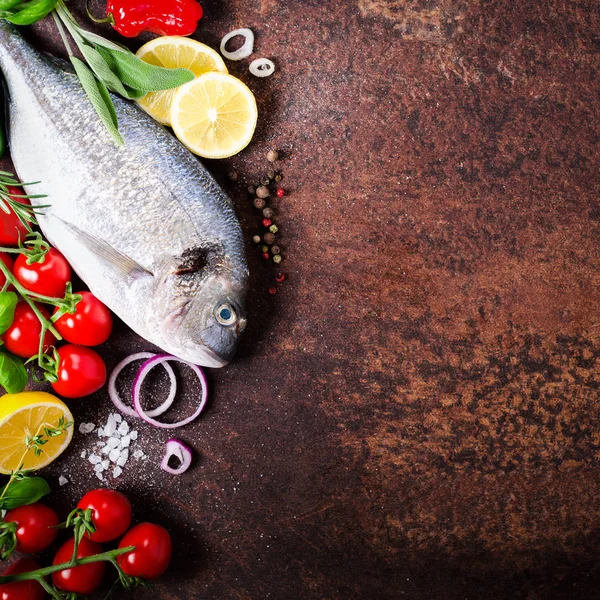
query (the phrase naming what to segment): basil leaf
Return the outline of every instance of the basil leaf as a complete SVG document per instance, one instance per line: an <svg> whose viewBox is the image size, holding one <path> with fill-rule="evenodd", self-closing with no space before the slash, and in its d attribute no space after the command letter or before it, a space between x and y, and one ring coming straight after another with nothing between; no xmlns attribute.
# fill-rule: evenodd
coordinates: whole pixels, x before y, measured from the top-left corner
<svg viewBox="0 0 600 600"><path fill-rule="evenodd" d="M159 91L178 87L194 79L194 75L189 69L169 69L146 63L131 53L104 47L97 46L98 51L106 61L112 70L119 78L123 84L137 90L150 91Z"/></svg>
<svg viewBox="0 0 600 600"><path fill-rule="evenodd" d="M0 509L7 510L34 503L49 493L52 490L46 480L41 477L36 476L34 477L27 477L16 479L12 482L0 500ZM2 492L6 487L4 485Z"/></svg>
<svg viewBox="0 0 600 600"><path fill-rule="evenodd" d="M58 0L28 0L30 1L18 4L12 8L9 15L4 15L5 19L13 24L21 26L30 25L44 18L56 7Z"/></svg>
<svg viewBox="0 0 600 600"><path fill-rule="evenodd" d="M0 384L9 394L16 393L23 391L28 381L28 374L21 359L13 355L4 352L0 352ZM0 402L2 401L0 397Z"/></svg>
<svg viewBox="0 0 600 600"><path fill-rule="evenodd" d="M0 11L8 11L23 1L21 0L0 0Z"/></svg>
<svg viewBox="0 0 600 600"><path fill-rule="evenodd" d="M0 292L0 335L7 331L7 330L13 322L15 309L18 301L17 295L13 292Z"/></svg>
<svg viewBox="0 0 600 600"><path fill-rule="evenodd" d="M118 124L116 112L113 104L105 84L97 79L87 65L77 58L72 55L70 58L73 65L83 87L97 113L118 145L123 145L124 142L118 130Z"/></svg>

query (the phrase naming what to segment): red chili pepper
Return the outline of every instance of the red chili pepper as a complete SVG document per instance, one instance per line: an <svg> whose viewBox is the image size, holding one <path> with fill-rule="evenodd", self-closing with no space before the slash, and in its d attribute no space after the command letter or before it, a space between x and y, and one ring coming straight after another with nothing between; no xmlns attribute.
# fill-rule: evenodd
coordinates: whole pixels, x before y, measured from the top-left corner
<svg viewBox="0 0 600 600"><path fill-rule="evenodd" d="M111 21L115 30L125 37L135 37L142 32L150 32L162 35L188 36L195 32L197 25L203 14L200 4L195 0L108 0L106 10L107 16Z"/></svg>

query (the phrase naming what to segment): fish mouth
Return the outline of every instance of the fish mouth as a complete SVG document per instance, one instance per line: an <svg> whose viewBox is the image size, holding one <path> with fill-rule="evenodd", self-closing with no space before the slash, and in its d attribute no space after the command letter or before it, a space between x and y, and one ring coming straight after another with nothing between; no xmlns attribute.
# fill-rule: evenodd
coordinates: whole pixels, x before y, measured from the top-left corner
<svg viewBox="0 0 600 600"><path fill-rule="evenodd" d="M221 368L225 366L229 363L229 360L224 358L211 348L207 346L202 349L205 355L206 362L202 365L210 368ZM207 364L210 362L212 364Z"/></svg>

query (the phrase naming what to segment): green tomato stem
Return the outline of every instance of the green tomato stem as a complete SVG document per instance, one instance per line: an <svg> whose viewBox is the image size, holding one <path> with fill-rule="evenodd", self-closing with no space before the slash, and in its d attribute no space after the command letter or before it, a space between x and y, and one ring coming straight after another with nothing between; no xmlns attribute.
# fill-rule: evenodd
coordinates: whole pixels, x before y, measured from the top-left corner
<svg viewBox="0 0 600 600"><path fill-rule="evenodd" d="M58 340L62 340L62 337L50 321L46 319L39 309L30 298L31 295L42 301L42 300L56 306L60 306L60 302L55 298L51 298L32 293L22 286L6 265L0 260L0 269L6 278L7 282L10 282L32 309L41 323L43 329L44 325Z"/></svg>
<svg viewBox="0 0 600 600"><path fill-rule="evenodd" d="M52 586L42 577L36 578L36 580L44 589L50 596L56 600L63 600L59 592Z"/></svg>
<svg viewBox="0 0 600 600"><path fill-rule="evenodd" d="M40 580L45 577L59 571L97 562L110 562L114 565L114 559L119 556L135 550L136 546L128 546L123 548L119 548L87 557L75 559L58 565L54 565L23 573L5 576L0 576L0 584L12 582L32 580Z"/></svg>

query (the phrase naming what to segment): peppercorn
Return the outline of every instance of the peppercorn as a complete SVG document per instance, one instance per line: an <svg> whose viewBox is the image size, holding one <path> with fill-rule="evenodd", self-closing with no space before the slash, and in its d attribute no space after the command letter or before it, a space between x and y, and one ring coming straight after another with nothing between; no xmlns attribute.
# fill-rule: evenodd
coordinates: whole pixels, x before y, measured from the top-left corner
<svg viewBox="0 0 600 600"><path fill-rule="evenodd" d="M271 182L269 178L267 177L263 177L261 180L261 184L265 186L268 186Z"/></svg>
<svg viewBox="0 0 600 600"><path fill-rule="evenodd" d="M275 150L270 150L267 154L267 160L270 162L275 162L279 159L279 155L277 151Z"/></svg>
<svg viewBox="0 0 600 600"><path fill-rule="evenodd" d="M274 179L276 174L275 171L269 171L267 175L270 180L272 180Z"/></svg>
<svg viewBox="0 0 600 600"><path fill-rule="evenodd" d="M279 231L277 226L275 225L270 225L269 228L270 232L274 234L275 234ZM263 223L264 225L264 220Z"/></svg>
<svg viewBox="0 0 600 600"><path fill-rule="evenodd" d="M277 255L280 254L281 251L279 246L275 245L274 244L271 248L271 252L273 255Z"/></svg>
<svg viewBox="0 0 600 600"><path fill-rule="evenodd" d="M279 182L281 181L283 177L282 174L278 173L275 176L274 180L277 182Z"/></svg>
<svg viewBox="0 0 600 600"><path fill-rule="evenodd" d="M268 207L267 207L263 209L262 213L264 218L271 219L274 215L274 211L272 208Z"/></svg>
<svg viewBox="0 0 600 600"><path fill-rule="evenodd" d="M232 170L228 171L227 175L230 180L234 182L238 180L238 174L235 170Z"/></svg>
<svg viewBox="0 0 600 600"><path fill-rule="evenodd" d="M270 256L268 252L264 252L262 255L263 259L267 260L271 257Z"/></svg>
<svg viewBox="0 0 600 600"><path fill-rule="evenodd" d="M265 199L257 197L253 199L253 204L256 209L262 209L265 207L266 203Z"/></svg>
<svg viewBox="0 0 600 600"><path fill-rule="evenodd" d="M282 260L282 255L280 254L278 254L273 256L273 260L276 264L280 264Z"/></svg>
<svg viewBox="0 0 600 600"><path fill-rule="evenodd" d="M264 234L263 239L264 240L266 244L270 245L274 244L275 240L275 236L273 233L269 232L268 232Z"/></svg>
<svg viewBox="0 0 600 600"><path fill-rule="evenodd" d="M275 286L273 286L268 289L270 295L275 295L277 292L277 287Z"/></svg>
<svg viewBox="0 0 600 600"><path fill-rule="evenodd" d="M256 195L260 198L265 198L269 197L270 193L269 189L264 185L260 185L256 190Z"/></svg>
<svg viewBox="0 0 600 600"><path fill-rule="evenodd" d="M266 219L263 219L262 223L265 228L270 228L272 225L272 220L270 219L264 218ZM273 232L271 233L277 233L275 232L277 231Z"/></svg>
<svg viewBox="0 0 600 600"><path fill-rule="evenodd" d="M256 191L256 187L251 185L252 186L248 186L247 190L250 195L255 195Z"/></svg>
<svg viewBox="0 0 600 600"><path fill-rule="evenodd" d="M276 192L276 196L279 198L283 198L284 197L286 193L284 189L282 188L278 188Z"/></svg>
<svg viewBox="0 0 600 600"><path fill-rule="evenodd" d="M284 281L285 280L285 276L282 272L278 272L276 276L275 277L276 282L280 283Z"/></svg>
<svg viewBox="0 0 600 600"><path fill-rule="evenodd" d="M269 249L267 245L263 244L261 247L261 252L265 253L268 252Z"/></svg>
<svg viewBox="0 0 600 600"><path fill-rule="evenodd" d="M258 235L254 235L252 239L254 243L259 244L261 241L261 237Z"/></svg>

